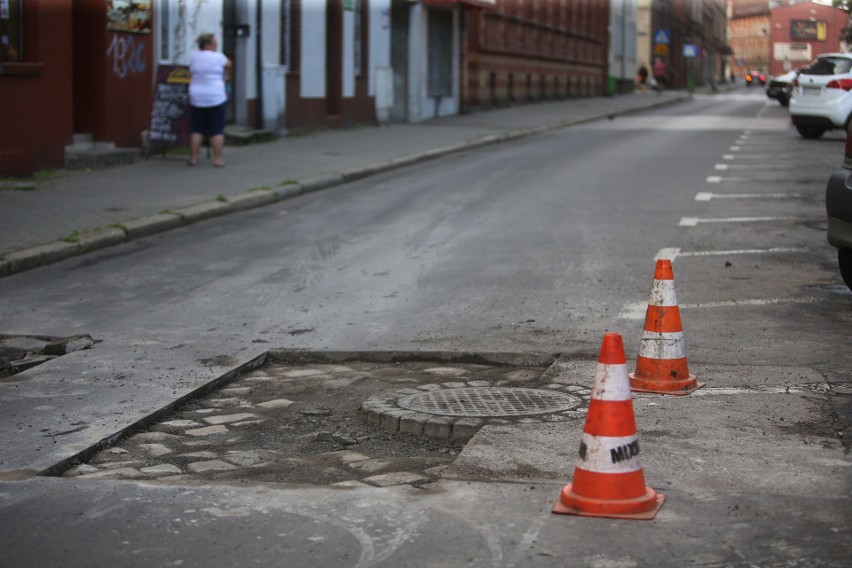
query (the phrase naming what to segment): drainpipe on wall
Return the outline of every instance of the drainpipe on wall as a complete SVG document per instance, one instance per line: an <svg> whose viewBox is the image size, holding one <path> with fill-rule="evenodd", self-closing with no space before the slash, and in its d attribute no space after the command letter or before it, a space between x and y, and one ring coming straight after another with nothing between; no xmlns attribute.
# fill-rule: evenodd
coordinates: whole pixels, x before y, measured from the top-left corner
<svg viewBox="0 0 852 568"><path fill-rule="evenodd" d="M255 115L256 129L264 129L263 98L263 73L262 40L262 6L263 0L257 0L256 9L256 32L255 36L256 42L256 96Z"/></svg>

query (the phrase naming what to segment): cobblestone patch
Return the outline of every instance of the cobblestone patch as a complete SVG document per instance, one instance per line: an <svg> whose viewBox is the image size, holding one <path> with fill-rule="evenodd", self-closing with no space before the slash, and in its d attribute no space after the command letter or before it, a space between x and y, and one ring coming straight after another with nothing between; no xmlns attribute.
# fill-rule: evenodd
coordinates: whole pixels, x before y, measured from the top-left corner
<svg viewBox="0 0 852 568"><path fill-rule="evenodd" d="M476 364L447 364L434 361L396 363L360 361L343 364L272 363L235 379L220 389L188 403L145 431L123 439L115 446L95 454L92 459L65 472L65 477L152 480L168 482L255 482L321 484L345 487L357 486L420 485L437 480L464 447L464 443L485 423L518 424L583 418L589 389L542 378L547 368ZM513 387L552 395L556 391L567 406L549 414L505 418L437 415L400 408L383 408L381 415L361 407L367 401L379 400L389 404L403 396L442 393L456 389L509 389Z"/></svg>

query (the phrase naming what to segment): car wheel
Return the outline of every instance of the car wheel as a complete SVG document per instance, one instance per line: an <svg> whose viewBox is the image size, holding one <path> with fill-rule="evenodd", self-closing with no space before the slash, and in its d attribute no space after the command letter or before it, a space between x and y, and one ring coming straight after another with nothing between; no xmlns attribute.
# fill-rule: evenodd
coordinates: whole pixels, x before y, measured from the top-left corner
<svg viewBox="0 0 852 568"><path fill-rule="evenodd" d="M849 289L852 290L852 249L844 248L840 248L838 251L838 261L842 278Z"/></svg>
<svg viewBox="0 0 852 568"><path fill-rule="evenodd" d="M790 99L789 97L782 96L778 99L779 101L781 106L785 108L789 107Z"/></svg>
<svg viewBox="0 0 852 568"><path fill-rule="evenodd" d="M821 137L827 129L821 126L807 125L796 125L797 130L801 136L807 139L817 139Z"/></svg>

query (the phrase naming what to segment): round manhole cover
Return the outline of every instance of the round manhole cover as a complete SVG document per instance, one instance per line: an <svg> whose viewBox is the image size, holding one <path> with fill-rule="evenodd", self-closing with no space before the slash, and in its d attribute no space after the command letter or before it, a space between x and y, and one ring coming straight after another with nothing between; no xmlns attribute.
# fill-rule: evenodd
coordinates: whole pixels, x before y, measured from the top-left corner
<svg viewBox="0 0 852 568"><path fill-rule="evenodd" d="M574 409L582 404L582 399L565 393L523 388L503 388L499 387L477 388L473 387L434 390L406 396L397 400L397 405L403 408L428 414L465 417L506 417L545 414Z"/></svg>

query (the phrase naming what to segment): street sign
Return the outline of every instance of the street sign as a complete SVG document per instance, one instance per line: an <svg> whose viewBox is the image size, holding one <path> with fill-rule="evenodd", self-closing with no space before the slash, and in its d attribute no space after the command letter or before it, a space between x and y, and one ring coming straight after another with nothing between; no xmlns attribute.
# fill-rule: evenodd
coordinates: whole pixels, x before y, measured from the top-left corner
<svg viewBox="0 0 852 568"><path fill-rule="evenodd" d="M659 29L655 31L653 38L653 43L658 44L663 44L667 45L670 44L670 35L668 30L663 29Z"/></svg>
<svg viewBox="0 0 852 568"><path fill-rule="evenodd" d="M700 56L700 47L693 44L685 44L683 47L683 56L686 58L694 58Z"/></svg>
<svg viewBox="0 0 852 568"><path fill-rule="evenodd" d="M654 54L660 56L667 56L669 52L668 49L668 45L664 44L655 44L654 47Z"/></svg>

